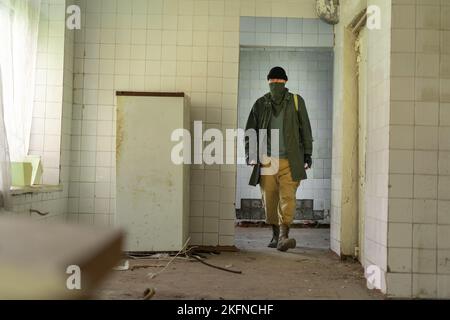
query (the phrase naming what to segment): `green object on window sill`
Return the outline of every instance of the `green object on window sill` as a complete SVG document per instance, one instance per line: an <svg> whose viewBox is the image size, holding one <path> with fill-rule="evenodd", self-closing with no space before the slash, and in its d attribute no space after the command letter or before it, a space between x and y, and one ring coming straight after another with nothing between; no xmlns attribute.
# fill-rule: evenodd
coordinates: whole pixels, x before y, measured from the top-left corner
<svg viewBox="0 0 450 320"><path fill-rule="evenodd" d="M15 187L22 187L31 186L32 180L32 176L33 170L32 163L28 162L12 162L11 165L11 170L12 186Z"/></svg>
<svg viewBox="0 0 450 320"><path fill-rule="evenodd" d="M31 155L26 157L25 158L24 162L27 162L32 164L32 176L31 185L38 185L41 183L43 171L42 165L41 158L40 156Z"/></svg>

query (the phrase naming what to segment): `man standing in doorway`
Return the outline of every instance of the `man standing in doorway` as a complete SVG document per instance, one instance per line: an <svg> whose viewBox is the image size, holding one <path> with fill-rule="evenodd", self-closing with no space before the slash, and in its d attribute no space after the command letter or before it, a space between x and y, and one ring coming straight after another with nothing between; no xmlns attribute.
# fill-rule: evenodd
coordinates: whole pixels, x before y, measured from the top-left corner
<svg viewBox="0 0 450 320"><path fill-rule="evenodd" d="M250 144L250 140L247 136L245 143L247 164L253 166L253 172L250 182L252 186L260 185L266 216L266 223L272 226L273 236L269 246L284 252L296 247L296 240L289 237L290 227L294 220L296 207L296 192L302 180L307 180L306 170L312 167L313 142L310 121L304 100L301 96L290 93L286 86L288 78L284 69L280 67L275 67L270 72L267 78L271 92L256 101L252 109L247 122L246 130L255 130L259 138L262 130L267 130L267 141L265 150L258 150L262 144L258 142L256 158L249 150L255 150ZM271 138L274 132L278 132L279 144L271 143ZM264 169L270 167L279 169L274 172L267 173Z"/></svg>

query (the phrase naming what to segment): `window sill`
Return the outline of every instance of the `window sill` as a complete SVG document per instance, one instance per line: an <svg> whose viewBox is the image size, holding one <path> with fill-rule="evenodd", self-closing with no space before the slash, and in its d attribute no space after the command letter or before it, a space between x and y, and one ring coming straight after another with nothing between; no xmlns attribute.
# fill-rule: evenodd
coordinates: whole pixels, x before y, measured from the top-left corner
<svg viewBox="0 0 450 320"><path fill-rule="evenodd" d="M64 186L60 185L37 185L37 186L15 187L11 187L10 191L10 195L15 196L21 195L28 194L49 193L62 191Z"/></svg>

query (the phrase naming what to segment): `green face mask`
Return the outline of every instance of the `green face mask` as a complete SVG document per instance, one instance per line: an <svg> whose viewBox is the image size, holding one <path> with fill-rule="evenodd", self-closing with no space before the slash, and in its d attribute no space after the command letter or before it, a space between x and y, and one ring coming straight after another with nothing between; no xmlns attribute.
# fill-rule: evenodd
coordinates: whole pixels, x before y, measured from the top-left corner
<svg viewBox="0 0 450 320"><path fill-rule="evenodd" d="M273 103L272 104L272 108L274 114L277 118L283 108L284 104L282 103L286 93L288 91L285 83L271 83L269 84L270 88L270 91Z"/></svg>
<svg viewBox="0 0 450 320"><path fill-rule="evenodd" d="M277 103L281 103L281 102L285 95L286 91L286 84L284 83L271 83L269 84L270 88L270 92L273 100Z"/></svg>

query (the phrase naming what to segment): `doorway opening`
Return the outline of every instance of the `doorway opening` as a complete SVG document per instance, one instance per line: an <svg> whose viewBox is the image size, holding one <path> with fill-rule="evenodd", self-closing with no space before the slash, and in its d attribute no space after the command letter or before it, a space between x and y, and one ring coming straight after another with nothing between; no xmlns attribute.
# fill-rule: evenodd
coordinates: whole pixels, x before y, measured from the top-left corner
<svg viewBox="0 0 450 320"><path fill-rule="evenodd" d="M297 192L297 205L294 225L292 229L293 236L297 238L298 246L317 249L329 249L329 230L331 202L332 142L333 104L333 66L334 60L332 48L314 48L260 47L241 47L240 56L239 88L238 99L238 127L244 129L252 107L255 101L268 92L267 75L271 67L282 66L287 72L289 79L287 86L292 93L297 93L304 98L310 119L314 139L313 168L308 171L308 180L302 181L301 185ZM256 230L252 228L238 228L243 226L264 226L265 214L262 204L260 187L252 187L248 185L252 169L245 165L239 165L237 169L236 202L236 214L238 229L236 232L237 244L240 237L255 243L259 246L267 245L264 241L270 240L271 230Z"/></svg>

